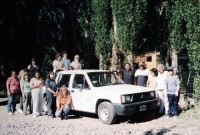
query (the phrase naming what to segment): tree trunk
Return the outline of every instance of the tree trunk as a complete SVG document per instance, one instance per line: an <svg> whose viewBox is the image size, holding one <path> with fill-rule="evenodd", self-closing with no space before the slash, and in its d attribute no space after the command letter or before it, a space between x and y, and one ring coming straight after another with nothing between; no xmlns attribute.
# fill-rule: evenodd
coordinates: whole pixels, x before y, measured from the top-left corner
<svg viewBox="0 0 200 135"><path fill-rule="evenodd" d="M176 49L173 47L172 48L171 56L172 60L172 64L171 62L172 67L174 67L174 72L175 74L178 70L178 58Z"/></svg>

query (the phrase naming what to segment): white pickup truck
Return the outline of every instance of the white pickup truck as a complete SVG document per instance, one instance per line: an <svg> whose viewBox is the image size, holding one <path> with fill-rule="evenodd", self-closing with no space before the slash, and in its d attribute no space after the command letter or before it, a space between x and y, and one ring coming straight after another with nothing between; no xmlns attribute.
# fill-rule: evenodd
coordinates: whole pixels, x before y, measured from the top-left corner
<svg viewBox="0 0 200 135"><path fill-rule="evenodd" d="M116 74L109 71L103 70L71 70L67 71L63 71L59 72L56 78L56 82L59 87L65 85L69 90L72 97L72 110L93 113L97 113L99 118L102 122L106 124L110 124L114 123L118 115L130 115L140 111L155 110L157 107L157 100L154 89L150 88L132 85L125 84Z"/></svg>

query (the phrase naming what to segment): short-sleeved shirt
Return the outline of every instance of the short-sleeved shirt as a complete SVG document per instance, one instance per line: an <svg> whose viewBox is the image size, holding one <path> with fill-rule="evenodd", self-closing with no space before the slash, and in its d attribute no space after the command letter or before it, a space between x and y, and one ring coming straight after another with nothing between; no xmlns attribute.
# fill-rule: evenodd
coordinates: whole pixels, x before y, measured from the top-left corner
<svg viewBox="0 0 200 135"><path fill-rule="evenodd" d="M157 86L157 77L155 75L154 77L150 75L149 78L149 87L154 88L158 87Z"/></svg>
<svg viewBox="0 0 200 135"><path fill-rule="evenodd" d="M127 84L134 84L134 77L135 71L132 69L129 70L123 69L119 72L121 72L123 81Z"/></svg>
<svg viewBox="0 0 200 135"><path fill-rule="evenodd" d="M162 73L158 73L157 80L157 89L160 90L164 90L166 88L166 84L165 81L167 77L167 72L165 71L161 74Z"/></svg>
<svg viewBox="0 0 200 135"><path fill-rule="evenodd" d="M69 70L70 68L71 63L69 59L64 59L62 63L62 65L65 69Z"/></svg>
<svg viewBox="0 0 200 135"><path fill-rule="evenodd" d="M166 81L165 79L165 83L167 88L167 94L175 94L177 89L177 86L181 84L180 83L179 79L175 76L167 76Z"/></svg>
<svg viewBox="0 0 200 135"><path fill-rule="evenodd" d="M31 83L27 81L23 81L23 87L24 93L28 93L31 92L30 84Z"/></svg>
<svg viewBox="0 0 200 135"><path fill-rule="evenodd" d="M74 61L71 63L71 67L72 66L74 70L81 69L82 69L81 63L79 62Z"/></svg>
<svg viewBox="0 0 200 135"><path fill-rule="evenodd" d="M137 77L137 85L142 86L146 86L148 77L149 75L149 73L147 69L141 70L142 69L137 69L135 73L135 77Z"/></svg>
<svg viewBox="0 0 200 135"><path fill-rule="evenodd" d="M58 68L62 68L62 61L54 60L53 62L53 66L54 68L53 71L55 73L57 69L54 67L54 66L56 66Z"/></svg>
<svg viewBox="0 0 200 135"><path fill-rule="evenodd" d="M6 83L9 88L11 94L12 93L19 93L20 91L20 84L19 79L15 78L17 79L15 79L11 77L8 78Z"/></svg>

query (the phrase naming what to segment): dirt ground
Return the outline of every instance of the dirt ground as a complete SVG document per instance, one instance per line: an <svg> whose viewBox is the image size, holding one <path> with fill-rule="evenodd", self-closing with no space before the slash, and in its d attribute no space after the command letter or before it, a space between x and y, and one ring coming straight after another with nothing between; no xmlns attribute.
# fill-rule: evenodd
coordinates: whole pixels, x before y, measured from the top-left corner
<svg viewBox="0 0 200 135"><path fill-rule="evenodd" d="M100 122L97 115L84 113L77 113L74 115L71 114L67 120L62 120L58 118L48 118L46 115L35 118L31 115L24 116L23 114L17 114L9 116L6 111L7 103L6 98L2 99L1 97L0 106L0 135L158 135L200 135L200 106L198 105L193 109L181 113L177 119L172 118L168 118L168 119L164 116L157 115L153 118L146 114L147 113L142 113L130 116L123 117L119 117L115 124L111 125L106 125Z"/></svg>

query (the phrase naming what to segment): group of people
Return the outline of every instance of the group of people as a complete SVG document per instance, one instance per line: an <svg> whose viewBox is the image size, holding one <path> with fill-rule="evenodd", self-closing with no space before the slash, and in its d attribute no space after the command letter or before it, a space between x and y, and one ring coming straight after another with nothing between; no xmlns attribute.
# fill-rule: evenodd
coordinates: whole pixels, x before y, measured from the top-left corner
<svg viewBox="0 0 200 135"><path fill-rule="evenodd" d="M180 87L180 81L178 76L174 73L174 68L169 66L166 70L164 65L163 64L159 64L157 68L152 68L149 73L149 71L147 70L144 62L139 62L139 67L136 71L132 68L130 63L126 63L125 65L125 69L120 70L116 71L122 74L122 78L126 84L134 84L139 86L148 87L154 88L156 90L156 94L159 99L160 99L159 106L159 113L163 113L167 115L167 118L173 116L175 117L173 118L177 118L178 114L179 91Z"/></svg>
<svg viewBox="0 0 200 135"><path fill-rule="evenodd" d="M53 62L53 71L50 71L47 75L46 80L42 79L41 74L41 70L40 72L39 67L36 63L36 59L34 57L31 61L31 64L26 68L20 71L18 77L15 70L11 71L11 76L7 79L6 84L7 91L8 95L8 101L7 110L9 115L12 115L16 113L24 113L24 115L31 114L33 114L33 117L37 117L43 115L44 108L43 107L44 94L45 92L46 99L47 115L52 118L57 117L61 117L61 119L67 119L68 114L71 109L70 106L72 99L70 95L67 87L63 86L60 88L57 87L55 80L55 75L56 75L58 71L65 70L72 70L81 69L82 67L80 62L79 61L79 56L75 54L74 60L71 64L70 60L67 57L67 53L63 51L63 58L60 53L56 54L55 59ZM16 104L19 98L20 100L20 107L17 111L16 109ZM29 109L29 114L28 111L28 107Z"/></svg>

